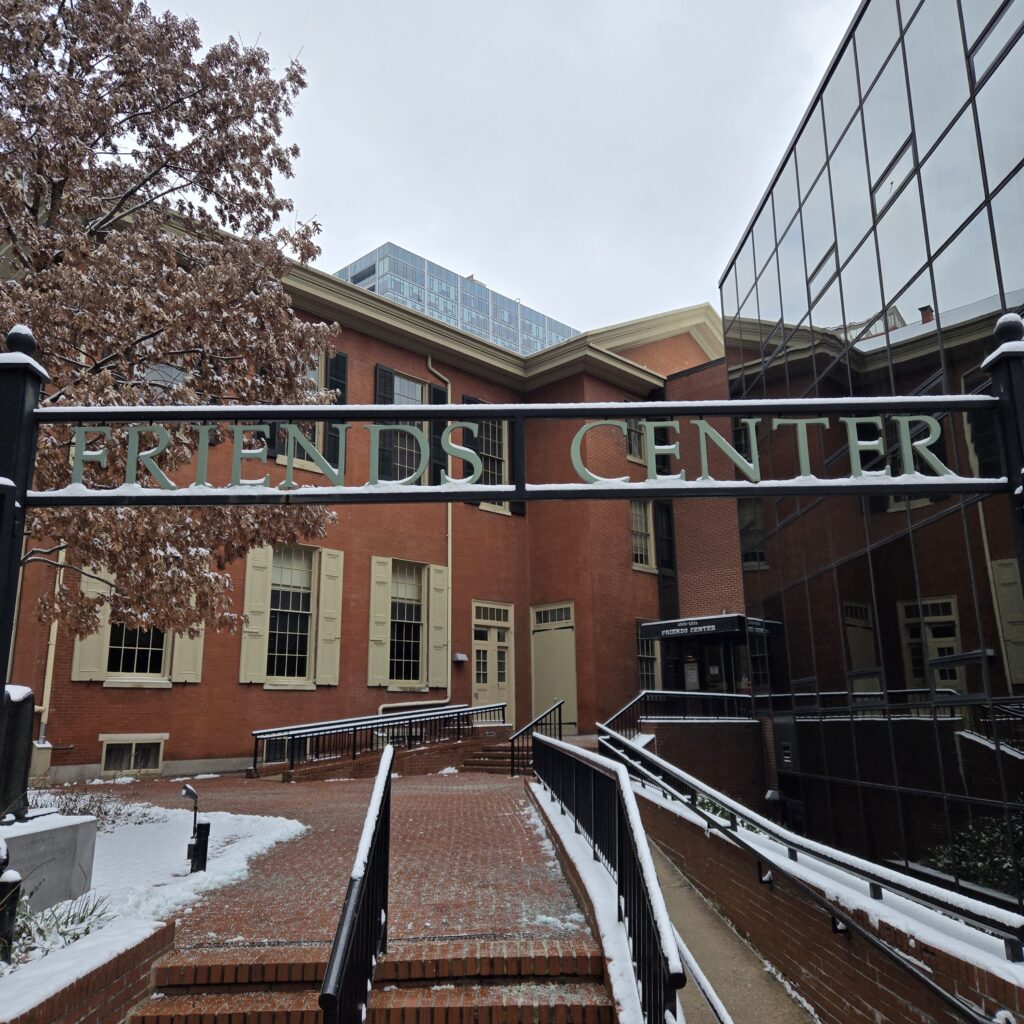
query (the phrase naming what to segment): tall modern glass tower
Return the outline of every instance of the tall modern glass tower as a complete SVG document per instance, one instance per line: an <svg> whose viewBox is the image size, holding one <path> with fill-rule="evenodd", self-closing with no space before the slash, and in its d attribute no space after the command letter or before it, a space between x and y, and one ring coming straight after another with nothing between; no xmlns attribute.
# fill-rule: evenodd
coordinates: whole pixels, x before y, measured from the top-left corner
<svg viewBox="0 0 1024 1024"><path fill-rule="evenodd" d="M472 277L461 276L389 242L338 271L335 276L430 316L499 346L523 354L528 354L560 343L581 332L518 302L490 289Z"/></svg>
<svg viewBox="0 0 1024 1024"><path fill-rule="evenodd" d="M980 364L990 351L997 316L1024 303L1024 127L1019 108L1024 89L1024 3L1019 0L864 0L720 281L729 384L733 398L885 396L986 391L991 386ZM985 898L1024 906L1024 603L1006 496L939 496L932 498L787 498L746 503L742 541L747 612L783 625L765 669L751 674L758 705L771 726L780 795L790 824L834 844ZM991 423L951 413L942 419L946 460L966 473L1002 471ZM842 475L850 453L822 431L815 443L827 475ZM783 463L790 455L766 432L763 447Z"/></svg>

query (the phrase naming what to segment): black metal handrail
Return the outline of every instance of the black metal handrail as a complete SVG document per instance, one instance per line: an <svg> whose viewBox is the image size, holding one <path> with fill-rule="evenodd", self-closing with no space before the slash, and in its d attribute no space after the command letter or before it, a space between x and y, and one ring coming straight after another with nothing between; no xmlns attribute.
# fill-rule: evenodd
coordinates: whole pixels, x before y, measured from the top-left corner
<svg viewBox="0 0 1024 1024"><path fill-rule="evenodd" d="M664 1024L668 1020L678 1021L676 991L686 983L686 976L650 854L646 835L639 823L639 814L626 770L612 760L534 732L534 774L572 816L577 832L581 832L591 844L594 859L603 864L616 883L618 919L624 924L629 939L640 1003L647 1024Z"/></svg>
<svg viewBox="0 0 1024 1024"><path fill-rule="evenodd" d="M286 765L290 771L299 765L349 758L382 749L386 745L409 748L433 743L459 741L475 724L504 723L506 708L504 702L474 707L460 706L435 710L343 720L277 729L253 731L254 742L252 773L259 774L260 764Z"/></svg>
<svg viewBox="0 0 1024 1024"><path fill-rule="evenodd" d="M532 753L533 747L532 738L534 731L561 740L563 736L562 709L565 700L560 699L535 719L512 734L510 738L511 766L511 776L514 777L530 769L532 765Z"/></svg>
<svg viewBox="0 0 1024 1024"><path fill-rule="evenodd" d="M854 932L922 983L961 1018L976 1024L991 1024L991 1020L947 990L827 897L788 869L785 860L767 858L765 851L745 840L740 823L786 846L788 860L796 861L802 854L839 868L867 882L874 899L882 899L884 888L933 910L1003 937L1008 960L1021 961L1021 941L1024 937L1024 918L965 897L951 902L945 890L807 840L746 809L742 805L599 723L599 748L643 782L653 784L670 798L684 802L688 810L701 818L709 829L716 830L757 859L758 877L763 881L774 873L785 876L788 883L829 913L835 930ZM697 797L704 797L723 809L722 818L701 806ZM762 861L768 861L770 868L766 877Z"/></svg>
<svg viewBox="0 0 1024 1024"><path fill-rule="evenodd" d="M333 944L327 964L319 998L324 1024L363 1024L376 963L387 947L388 891L390 840L391 772L394 749L388 745L382 755Z"/></svg>
<svg viewBox="0 0 1024 1024"><path fill-rule="evenodd" d="M251 735L261 738L281 738L296 734L307 734L314 730L321 729L327 731L351 725L372 723L384 719L395 719L417 718L444 711L461 710L467 708L467 704L445 704L434 707L413 711L404 711L390 712L385 710L375 715L358 716L300 724L292 726L252 730Z"/></svg>
<svg viewBox="0 0 1024 1024"><path fill-rule="evenodd" d="M724 693L708 691L682 691L646 690L641 692L604 724L623 736L631 737L640 732L640 720L648 718L673 718L684 719L707 718L754 718L753 700L749 694Z"/></svg>

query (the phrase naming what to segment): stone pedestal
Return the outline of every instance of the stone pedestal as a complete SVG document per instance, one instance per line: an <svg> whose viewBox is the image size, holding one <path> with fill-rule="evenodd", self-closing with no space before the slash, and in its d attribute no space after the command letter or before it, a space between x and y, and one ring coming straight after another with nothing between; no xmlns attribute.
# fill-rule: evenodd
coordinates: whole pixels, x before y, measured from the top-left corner
<svg viewBox="0 0 1024 1024"><path fill-rule="evenodd" d="M96 819L91 816L69 816L31 812L27 821L0 827L0 838L6 843L12 867L22 875L22 891L28 896L30 909L36 912L81 895L90 889L96 837Z"/></svg>

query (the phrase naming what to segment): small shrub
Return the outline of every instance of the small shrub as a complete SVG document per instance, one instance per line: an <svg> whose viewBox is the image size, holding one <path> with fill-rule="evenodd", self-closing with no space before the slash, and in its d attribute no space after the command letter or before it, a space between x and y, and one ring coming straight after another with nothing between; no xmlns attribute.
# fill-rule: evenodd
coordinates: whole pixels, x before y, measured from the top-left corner
<svg viewBox="0 0 1024 1024"><path fill-rule="evenodd" d="M106 792L56 789L52 790L35 790L29 792L29 806L33 809L55 809L58 813L71 816L90 815L97 819L97 829L101 832L111 832L117 825L130 824L141 824L161 820L150 806L126 802Z"/></svg>
<svg viewBox="0 0 1024 1024"><path fill-rule="evenodd" d="M21 965L40 958L57 949L63 948L100 927L112 917L105 898L90 892L79 897L34 914L29 909L27 896L23 893L19 902L10 964L0 963L0 975L11 972Z"/></svg>

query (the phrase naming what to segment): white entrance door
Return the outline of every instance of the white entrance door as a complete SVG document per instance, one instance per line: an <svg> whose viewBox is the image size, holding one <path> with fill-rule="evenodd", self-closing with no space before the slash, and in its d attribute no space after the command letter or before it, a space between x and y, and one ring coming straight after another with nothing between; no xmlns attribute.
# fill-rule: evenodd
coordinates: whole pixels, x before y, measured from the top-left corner
<svg viewBox="0 0 1024 1024"><path fill-rule="evenodd" d="M473 677L472 700L474 706L506 702L506 722L515 723L513 651L514 606L477 601L473 603Z"/></svg>
<svg viewBox="0 0 1024 1024"><path fill-rule="evenodd" d="M559 699L565 701L562 711L563 730L565 734L576 734L578 720L574 617L573 603L538 606L531 609L533 701L533 715L540 715Z"/></svg>

